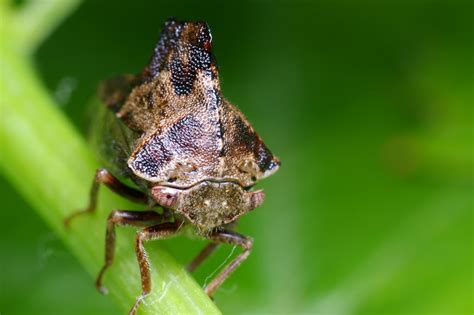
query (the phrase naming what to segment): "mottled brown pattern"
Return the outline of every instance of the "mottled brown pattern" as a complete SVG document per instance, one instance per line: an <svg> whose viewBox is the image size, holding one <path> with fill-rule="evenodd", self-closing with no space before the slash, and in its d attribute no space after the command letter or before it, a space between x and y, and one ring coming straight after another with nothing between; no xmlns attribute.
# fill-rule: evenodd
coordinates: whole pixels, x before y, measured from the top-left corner
<svg viewBox="0 0 474 315"><path fill-rule="evenodd" d="M223 98L211 48L211 36L208 26L204 23L179 22L171 20L166 23L153 57L149 66L131 82L142 82L133 88L120 109L116 114L129 128L142 134L128 162L129 167L135 175L148 181L161 184L170 183L177 187L188 187L207 179L234 181L245 187L252 186L256 181L269 175L278 168L279 162L271 153L244 116L238 109ZM113 103L107 98L108 103Z"/></svg>

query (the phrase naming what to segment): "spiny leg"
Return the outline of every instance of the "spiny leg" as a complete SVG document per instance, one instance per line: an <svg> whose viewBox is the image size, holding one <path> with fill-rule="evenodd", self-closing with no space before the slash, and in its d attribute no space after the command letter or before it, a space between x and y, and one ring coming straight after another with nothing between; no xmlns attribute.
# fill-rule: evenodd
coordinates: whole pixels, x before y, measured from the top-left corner
<svg viewBox="0 0 474 315"><path fill-rule="evenodd" d="M151 293L151 277L150 264L147 253L144 247L144 242L148 241L167 238L177 233L183 222L177 221L173 223L168 222L148 227L138 232L136 236L136 244L135 249L140 271L142 290L142 294L137 298L135 303L129 313L129 315L133 315L136 314L137 307L147 294Z"/></svg>
<svg viewBox="0 0 474 315"><path fill-rule="evenodd" d="M220 244L214 243L210 243L205 247L204 247L192 261L188 264L186 268L188 272L192 272L209 256L213 253L218 246Z"/></svg>
<svg viewBox="0 0 474 315"><path fill-rule="evenodd" d="M115 251L115 241L116 237L115 228L116 225L124 226L127 225L143 227L158 223L162 221L163 217L162 215L154 211L133 211L115 210L110 213L107 222L105 252L105 262L96 280L96 287L101 293L106 294L107 290L102 284L102 279L105 272L112 264L113 262Z"/></svg>
<svg viewBox="0 0 474 315"><path fill-rule="evenodd" d="M216 243L224 243L236 246L243 248L243 252L236 257L226 266L224 268L215 278L206 286L205 291L210 297L215 291L229 276L249 255L254 241L250 238L233 231L227 230L216 230L208 236L209 240Z"/></svg>
<svg viewBox="0 0 474 315"><path fill-rule="evenodd" d="M97 197L100 185L100 184L104 184L114 192L130 200L140 203L146 204L148 201L147 195L140 191L136 189L129 187L122 183L111 173L105 169L101 168L97 170L91 187L90 194L89 205L85 209L77 211L66 217L63 223L68 227L71 221L76 217L82 214L87 213L93 213L96 209L97 201Z"/></svg>
<svg viewBox="0 0 474 315"><path fill-rule="evenodd" d="M188 272L192 272L198 268L202 263L205 259L206 259L216 250L219 245L219 244L215 242L211 242L203 248L196 256L187 266L186 268ZM237 225L237 221L235 221L231 223L226 225L226 229L228 230L232 230Z"/></svg>

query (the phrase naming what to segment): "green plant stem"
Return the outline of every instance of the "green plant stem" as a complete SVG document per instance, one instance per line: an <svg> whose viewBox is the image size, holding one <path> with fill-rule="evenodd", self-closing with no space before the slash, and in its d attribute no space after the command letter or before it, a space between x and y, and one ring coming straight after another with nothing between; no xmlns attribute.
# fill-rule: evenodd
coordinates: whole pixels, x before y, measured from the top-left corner
<svg viewBox="0 0 474 315"><path fill-rule="evenodd" d="M105 190L101 191L98 212L91 216L85 216L76 220L69 231L63 225L64 217L76 209L82 208L86 205L89 191L94 172L98 165L84 141L58 109L38 79L29 60L22 54L18 54L18 48L8 28L2 27L1 37L3 42L0 52L0 148L0 169L6 177L45 220L78 258L91 275L95 276L103 263L105 222L108 212L115 208L130 209L133 205L118 198ZM151 251L153 290L139 309L139 314L219 314L220 312L199 286L170 255L156 247ZM106 275L105 282L111 293L125 310L129 309L141 291L138 267L133 249L134 242L130 235L121 237L119 232L117 256L113 266ZM38 30L37 34L25 38L42 37L43 32Z"/></svg>

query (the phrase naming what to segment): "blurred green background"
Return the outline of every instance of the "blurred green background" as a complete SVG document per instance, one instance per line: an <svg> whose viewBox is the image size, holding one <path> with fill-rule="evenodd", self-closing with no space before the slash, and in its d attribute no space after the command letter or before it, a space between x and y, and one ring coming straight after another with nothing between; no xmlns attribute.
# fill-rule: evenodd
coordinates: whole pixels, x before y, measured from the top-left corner
<svg viewBox="0 0 474 315"><path fill-rule="evenodd" d="M88 104L101 80L117 74L140 72L150 57L163 22L169 17L206 21L212 29L214 51L219 67L224 95L244 112L270 148L282 161L281 171L258 185L268 193L265 205L241 219L238 231L255 238L253 254L215 295L215 301L224 314L470 314L474 313L473 236L473 116L473 1L264 1L226 2L201 1L93 1L85 2L47 40L35 55L36 65L43 80L63 111L86 137L90 112ZM2 207L0 260L5 267L0 274L0 313L7 314L114 314L119 311L112 300L97 293L89 276L34 211L4 179L0 177ZM204 244L200 241L178 238L160 243L185 265ZM223 246L195 275L200 284L228 257L233 248ZM132 242L130 235L120 231L118 235Z"/></svg>

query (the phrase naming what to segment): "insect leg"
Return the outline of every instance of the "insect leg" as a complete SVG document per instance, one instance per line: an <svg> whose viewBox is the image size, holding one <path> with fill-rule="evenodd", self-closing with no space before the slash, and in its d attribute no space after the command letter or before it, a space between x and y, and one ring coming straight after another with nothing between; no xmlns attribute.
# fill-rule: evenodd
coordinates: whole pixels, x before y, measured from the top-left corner
<svg viewBox="0 0 474 315"><path fill-rule="evenodd" d="M64 221L64 225L68 226L73 219L78 216L85 213L92 213L95 211L97 203L97 197L100 185L100 184L104 184L110 189L114 192L130 200L140 203L147 203L148 199L147 195L140 191L136 189L129 187L122 183L111 173L107 169L99 168L96 172L91 188L90 193L89 205L85 209L77 211L66 217Z"/></svg>
<svg viewBox="0 0 474 315"><path fill-rule="evenodd" d="M244 250L228 264L210 283L206 286L205 291L210 297L215 291L229 276L250 254L251 249L254 241L250 238L233 231L227 230L216 230L207 238L216 243L224 243L240 247Z"/></svg>
<svg viewBox="0 0 474 315"><path fill-rule="evenodd" d="M211 242L205 247L199 253L187 266L188 273L189 272L193 272L209 255L213 253L218 246L219 244Z"/></svg>
<svg viewBox="0 0 474 315"><path fill-rule="evenodd" d="M178 221L173 223L167 222L145 228L137 233L136 238L136 247L135 245L136 254L140 271L142 288L142 294L137 299L129 313L129 315L135 315L138 306L145 296L151 292L151 277L149 265L150 265L147 253L144 247L144 242L152 240L163 239L170 237L177 233L183 222Z"/></svg>
<svg viewBox="0 0 474 315"><path fill-rule="evenodd" d="M106 294L107 290L102 284L102 279L105 272L112 264L113 262L115 251L115 240L116 236L115 231L115 226L118 225L122 226L126 225L137 226L147 226L151 224L155 224L163 220L163 216L155 211L131 211L115 210L110 213L107 222L105 252L105 262L96 280L96 287L101 293Z"/></svg>

